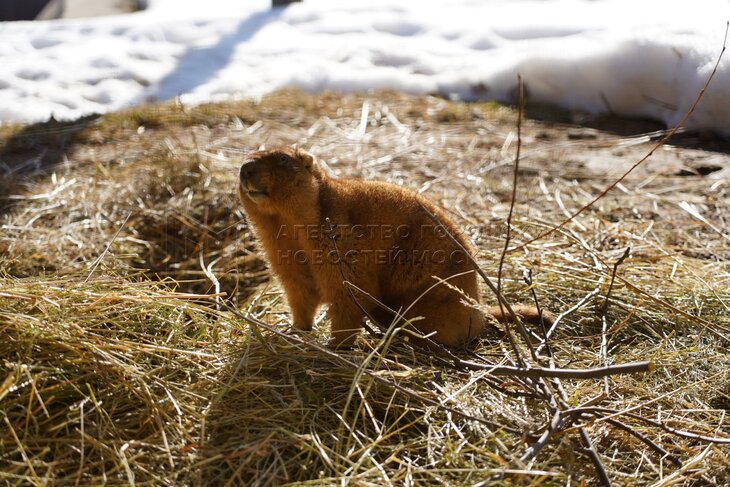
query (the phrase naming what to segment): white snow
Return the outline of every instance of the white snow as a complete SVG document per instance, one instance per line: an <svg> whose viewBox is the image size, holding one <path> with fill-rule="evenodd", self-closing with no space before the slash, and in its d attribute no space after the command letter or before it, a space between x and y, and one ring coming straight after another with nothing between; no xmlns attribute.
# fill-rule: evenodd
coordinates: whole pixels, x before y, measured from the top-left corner
<svg viewBox="0 0 730 487"><path fill-rule="evenodd" d="M0 120L34 122L53 117L67 119L181 95L184 101L199 102L226 96L256 97L282 87L299 87L308 91L390 88L418 94L434 94L467 100L480 99L514 100L517 72L524 77L530 99L594 113L607 112L658 119L672 126L688 111L713 68L722 46L726 23L730 18L730 0L468 0L308 0L272 11L269 0L150 0L148 9L134 14L88 19L0 23ZM730 135L730 53L723 60L714 81L688 125Z"/></svg>

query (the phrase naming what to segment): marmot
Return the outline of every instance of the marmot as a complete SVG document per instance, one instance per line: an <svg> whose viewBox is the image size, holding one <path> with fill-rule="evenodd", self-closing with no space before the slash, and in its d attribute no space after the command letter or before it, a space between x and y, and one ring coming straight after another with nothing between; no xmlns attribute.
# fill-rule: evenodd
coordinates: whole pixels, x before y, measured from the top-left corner
<svg viewBox="0 0 730 487"><path fill-rule="evenodd" d="M472 264L461 249L444 233L444 229L454 236L464 248L473 255L472 246L442 209L424 197L404 188L389 183L329 177L313 155L299 149L281 147L252 153L240 168L239 195L245 212L262 244L271 267L281 280L296 329L311 330L317 307L328 303L333 346L351 346L366 314L386 327L397 317L387 308L400 312L421 333L446 346L457 347L467 344L482 333L494 319L505 320L498 307L488 308L486 314L480 307L478 279ZM530 321L539 321L535 308L520 306L514 310ZM442 226L436 225L424 208L438 219Z"/></svg>

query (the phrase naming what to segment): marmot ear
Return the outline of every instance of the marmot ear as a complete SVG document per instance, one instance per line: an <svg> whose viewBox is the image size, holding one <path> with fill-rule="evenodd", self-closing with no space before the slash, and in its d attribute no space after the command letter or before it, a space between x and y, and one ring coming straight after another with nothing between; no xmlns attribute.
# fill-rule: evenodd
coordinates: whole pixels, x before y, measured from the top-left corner
<svg viewBox="0 0 730 487"><path fill-rule="evenodd" d="M314 156L303 150L299 148L296 148L296 154L299 159L303 161L304 166L306 170L311 170L314 164Z"/></svg>

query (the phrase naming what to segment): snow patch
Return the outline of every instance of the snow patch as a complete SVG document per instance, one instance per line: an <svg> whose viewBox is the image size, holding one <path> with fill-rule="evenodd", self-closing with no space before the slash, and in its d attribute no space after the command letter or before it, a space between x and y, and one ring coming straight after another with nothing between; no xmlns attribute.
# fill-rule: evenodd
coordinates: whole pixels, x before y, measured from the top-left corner
<svg viewBox="0 0 730 487"><path fill-rule="evenodd" d="M721 48L726 19L730 19L730 0L706 0L700 5L654 0L459 0L403 1L394 6L392 0L308 0L284 8L270 9L270 0L150 0L147 11L114 17L0 24L0 57L4 63L0 79L0 120L34 122L49 118L70 119L91 113L114 110L146 101L167 99L180 95L187 102L201 102L222 97L257 97L281 87L298 87L308 91L390 89L469 100L490 98L514 102L517 74L523 74L530 99L594 113L605 112L658 119L670 125L682 119L710 74ZM687 125L730 134L730 60L724 59L706 96Z"/></svg>

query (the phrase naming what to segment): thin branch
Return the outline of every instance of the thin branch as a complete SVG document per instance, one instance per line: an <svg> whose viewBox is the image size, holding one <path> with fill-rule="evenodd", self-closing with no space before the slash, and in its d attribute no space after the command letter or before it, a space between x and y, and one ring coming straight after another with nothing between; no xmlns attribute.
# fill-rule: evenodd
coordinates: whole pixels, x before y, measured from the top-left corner
<svg viewBox="0 0 730 487"><path fill-rule="evenodd" d="M511 238L512 219L514 208L516 202L521 148L521 134L522 120L524 108L524 88L522 75L518 73L519 100L517 126L517 143L515 160L513 172L512 190L509 210L506 222L506 233L504 245L500 258L498 267L497 288L501 293L502 274L504 261Z"/></svg>
<svg viewBox="0 0 730 487"><path fill-rule="evenodd" d="M512 191L509 210L506 222L506 235L503 249L499 259L497 281L497 294L502 296L502 279L503 267L506 254L511 238L512 218L517 195L517 191L521 145L522 141L521 136L522 119L524 108L524 88L522 75L518 73L518 84L519 94L517 128L517 144L514 168L513 172ZM520 365L524 367L525 363L514 340L511 332L509 323L505 323L505 326L510 345ZM529 348L534 360L536 358L534 350L528 334L523 330L520 330L522 336ZM502 300L498 300L501 314L504 316L504 305ZM514 314L511 319L520 327L520 321Z"/></svg>
<svg viewBox="0 0 730 487"><path fill-rule="evenodd" d="M607 311L610 297L614 284L618 268L630 254L631 250L630 246L625 249L625 250L621 257L616 261L614 265L608 290L605 298L604 303L601 309L601 314L605 316Z"/></svg>
<svg viewBox="0 0 730 487"><path fill-rule="evenodd" d="M594 465L601 484L605 486L611 486L612 484L604 465L589 436L585 428L581 427L579 430L583 444L584 442L586 452Z"/></svg>
<svg viewBox="0 0 730 487"><path fill-rule="evenodd" d="M578 429L585 447L585 452L589 457L593 465L602 484L610 486L611 482L605 467L588 434L584 426L579 426ZM550 382L558 392L559 396L559 405L564 409L568 409L568 395L564 389L559 378L554 378ZM547 349L548 356L551 369L555 369L555 362L552 349L549 345L548 334L545 330L543 325L544 345ZM533 292L533 297L539 310L539 304L532 282L531 271L526 278ZM606 390L600 397L606 396L609 390ZM533 450L540 440L530 448ZM551 404L555 402L551 397ZM600 289L601 276L598 289ZM545 384L545 390L549 393ZM607 384L607 378L604 378ZM600 399L592 399L591 401L596 400Z"/></svg>
<svg viewBox="0 0 730 487"><path fill-rule="evenodd" d="M546 342L537 347L536 352L539 354L545 346L547 342L563 319L577 311L594 297L600 293L600 284L569 309L558 315L546 334Z"/></svg>
<svg viewBox="0 0 730 487"><path fill-rule="evenodd" d="M608 305L615 280L618 268L629 255L632 247L628 246L622 255L615 263L613 267L611 278L605 299L600 313L601 327L602 325L601 334L600 355L601 355L604 366L608 366L608 346L607 329L608 331L607 315ZM609 392L609 382L607 376L604 380L604 391L607 395Z"/></svg>
<svg viewBox="0 0 730 487"><path fill-rule="evenodd" d="M354 294L350 286L347 286L345 283L349 282L344 272L343 261L337 245L335 231L334 233L332 223L329 217L326 217L325 220L329 227L329 231L331 235L331 239L338 259L339 268L343 283L352 299L362 312L364 316L368 318L375 326L379 326L377 322L372 316L361 304ZM370 333L374 336L379 337L378 333L363 320L362 321L362 326Z"/></svg>
<svg viewBox="0 0 730 487"><path fill-rule="evenodd" d="M545 368L536 367L532 368L521 368L509 366L484 364L477 363L463 360L459 360L459 365L471 370L491 370L493 375L500 376L507 376L533 378L590 379L598 379L612 375L620 375L647 372L651 372L654 368L653 362L648 361L644 361L621 364L590 369L567 369Z"/></svg>
<svg viewBox="0 0 730 487"><path fill-rule="evenodd" d="M616 419L608 419L607 422L613 426L633 436L642 442L650 448L662 458L665 458L677 466L681 466L682 464L681 460L677 457L669 452L642 433L637 431L630 426Z"/></svg>
<svg viewBox="0 0 730 487"><path fill-rule="evenodd" d="M689 313L656 296L655 294L647 292L623 277L617 274L616 279L632 291L665 308L676 314L685 318L703 327L709 333L719 338L724 342L730 342L730 337L722 334L721 331L730 332L730 328L717 321L711 322L698 316ZM589 247L585 241L574 234L566 233L561 230L561 234L566 238L571 239L583 248L598 262L603 265L608 266L606 262ZM601 289L593 290L597 293ZM537 348L542 349L542 345Z"/></svg>
<svg viewBox="0 0 730 487"><path fill-rule="evenodd" d="M552 357L553 353L549 343L548 336L543 314L543 310L541 306L536 292L532 275L532 269L529 269L527 273L523 278L527 284L533 298L538 315L539 318L540 328L542 335L543 344L547 350L548 355ZM537 360L537 349L535 355Z"/></svg>
<svg viewBox="0 0 730 487"><path fill-rule="evenodd" d="M520 458L521 462L528 462L536 457L543 448L550 442L552 438L564 425L566 416L563 415L561 411L557 410L554 414L548 426L538 440L526 450Z"/></svg>
<svg viewBox="0 0 730 487"><path fill-rule="evenodd" d="M730 444L730 438L714 437L677 429L670 427L663 423L640 415L632 412L623 412L617 409L595 406L596 407L577 408L566 411L566 414L588 414L607 413L613 416L604 419L609 422L615 416L623 415L641 421L650 425L661 429L668 433L685 438L697 440L715 444Z"/></svg>

